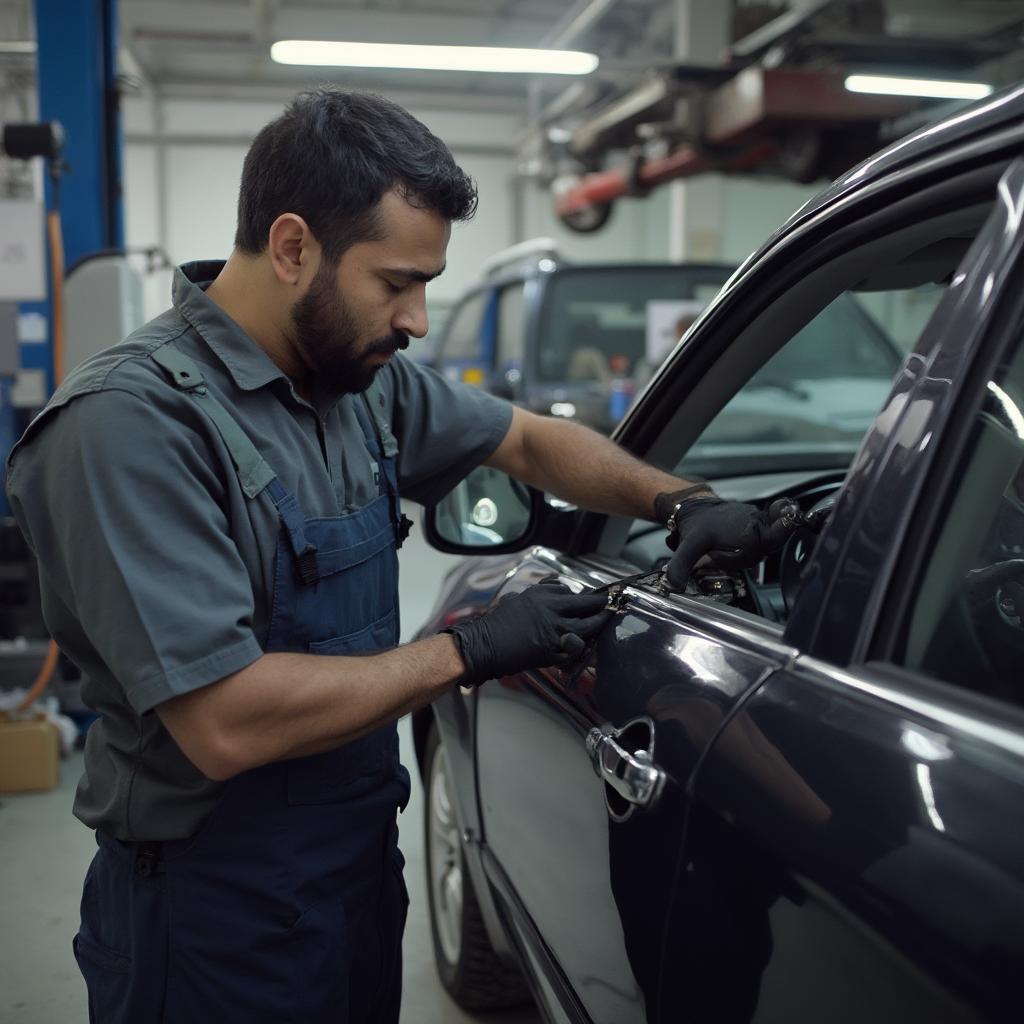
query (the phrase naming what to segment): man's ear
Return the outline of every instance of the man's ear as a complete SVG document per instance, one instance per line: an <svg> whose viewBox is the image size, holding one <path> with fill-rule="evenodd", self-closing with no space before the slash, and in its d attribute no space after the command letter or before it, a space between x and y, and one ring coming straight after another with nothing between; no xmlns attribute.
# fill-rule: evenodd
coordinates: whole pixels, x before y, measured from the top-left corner
<svg viewBox="0 0 1024 1024"><path fill-rule="evenodd" d="M268 254L276 277L285 285L300 285L315 272L319 256L319 245L306 222L298 214L286 213L279 216L270 227L268 242Z"/></svg>

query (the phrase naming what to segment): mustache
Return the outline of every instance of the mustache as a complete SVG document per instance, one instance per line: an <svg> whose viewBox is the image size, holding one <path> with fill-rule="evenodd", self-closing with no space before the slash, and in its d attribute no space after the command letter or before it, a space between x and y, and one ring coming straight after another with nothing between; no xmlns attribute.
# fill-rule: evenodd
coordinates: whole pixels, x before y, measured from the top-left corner
<svg viewBox="0 0 1024 1024"><path fill-rule="evenodd" d="M408 335L404 332L396 330L389 335L371 342L367 347L365 355L390 355L399 350L406 350L410 343Z"/></svg>

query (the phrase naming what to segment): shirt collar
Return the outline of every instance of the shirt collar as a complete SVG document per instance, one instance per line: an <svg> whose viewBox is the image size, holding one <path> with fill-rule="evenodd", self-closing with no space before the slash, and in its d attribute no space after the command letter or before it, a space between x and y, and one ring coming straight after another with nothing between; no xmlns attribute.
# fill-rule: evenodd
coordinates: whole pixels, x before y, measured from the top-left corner
<svg viewBox="0 0 1024 1024"><path fill-rule="evenodd" d="M175 307L187 321L202 337L212 351L224 364L235 384L242 390L255 390L277 379L288 380L287 376L223 309L205 295L205 290L223 269L225 262L211 260L185 263L175 269L172 288L172 300Z"/></svg>

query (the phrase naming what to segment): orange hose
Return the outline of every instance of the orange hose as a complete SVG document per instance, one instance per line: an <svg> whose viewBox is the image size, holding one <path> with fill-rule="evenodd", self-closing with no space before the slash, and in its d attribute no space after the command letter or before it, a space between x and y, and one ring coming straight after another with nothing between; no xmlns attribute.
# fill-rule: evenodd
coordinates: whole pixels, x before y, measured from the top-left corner
<svg viewBox="0 0 1024 1024"><path fill-rule="evenodd" d="M47 230L51 262L52 306L52 347L54 386L59 387L64 375L64 303L63 299L64 267L64 258L60 214L58 209L52 209L47 216ZM24 710L41 697L52 679L58 663L59 649L55 641L51 638L43 664L24 698L17 707L18 712Z"/></svg>
<svg viewBox="0 0 1024 1024"><path fill-rule="evenodd" d="M47 223L51 263L53 328L52 333L52 347L54 382L55 389L62 383L64 372L64 256L60 215L59 210L55 209L48 212Z"/></svg>

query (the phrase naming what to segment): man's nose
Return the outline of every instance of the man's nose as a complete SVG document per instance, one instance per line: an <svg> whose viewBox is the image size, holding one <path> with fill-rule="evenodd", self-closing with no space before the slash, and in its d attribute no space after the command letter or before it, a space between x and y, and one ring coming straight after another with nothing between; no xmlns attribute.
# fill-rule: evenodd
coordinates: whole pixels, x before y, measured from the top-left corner
<svg viewBox="0 0 1024 1024"><path fill-rule="evenodd" d="M425 296L422 294L403 305L391 323L394 328L416 338L424 338L428 331L428 319L426 307Z"/></svg>

